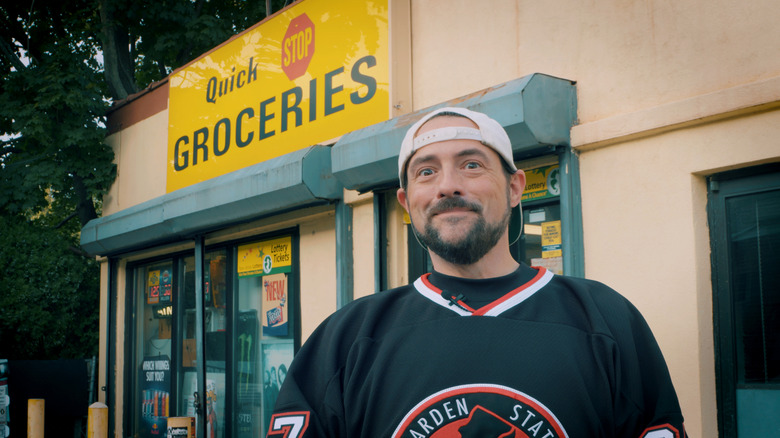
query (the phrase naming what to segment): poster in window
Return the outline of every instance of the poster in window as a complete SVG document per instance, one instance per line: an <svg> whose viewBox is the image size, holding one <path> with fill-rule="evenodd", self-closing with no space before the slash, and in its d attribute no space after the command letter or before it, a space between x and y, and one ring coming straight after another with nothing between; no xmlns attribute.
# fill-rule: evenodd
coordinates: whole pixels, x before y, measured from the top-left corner
<svg viewBox="0 0 780 438"><path fill-rule="evenodd" d="M140 375L141 389L141 436L147 438L165 437L167 425L167 418L170 412L170 387L171 383L170 360L168 356L155 356L153 357L145 357L141 365Z"/></svg>
<svg viewBox="0 0 780 438"><path fill-rule="evenodd" d="M159 280L160 298L160 303L168 303L172 302L172 289L171 274L169 269L163 269L160 274Z"/></svg>
<svg viewBox="0 0 780 438"><path fill-rule="evenodd" d="M218 431L221 431L219 422L220 420L218 413L219 406L218 405L218 396L217 386L214 380L207 379L206 384L207 423L206 434L207 438L217 438L218 434Z"/></svg>
<svg viewBox="0 0 780 438"><path fill-rule="evenodd" d="M562 243L561 220L555 221L543 222L541 225L541 230L542 258L548 258L558 257L562 256Z"/></svg>
<svg viewBox="0 0 780 438"><path fill-rule="evenodd" d="M239 438L255 438L262 436L260 431L261 425L261 402L260 393L262 378L258 373L259 343L259 322L257 310L252 309L239 312L237 328L237 344L235 348L237 357L237 384L236 388L237 396L237 423L235 436Z"/></svg>
<svg viewBox="0 0 780 438"><path fill-rule="evenodd" d="M158 304L160 301L160 270L149 270L147 277L147 304Z"/></svg>
<svg viewBox="0 0 780 438"><path fill-rule="evenodd" d="M292 238L289 236L242 245L238 247L237 270L239 277L260 276L265 276L284 272L287 273L291 272L292 262Z"/></svg>
<svg viewBox="0 0 780 438"><path fill-rule="evenodd" d="M546 199L560 196L561 187L560 182L560 174L559 165L546 166L525 170L526 178L526 185L521 200L524 201Z"/></svg>
<svg viewBox="0 0 780 438"><path fill-rule="evenodd" d="M263 336L286 336L288 333L288 328L287 275L283 273L263 276L262 285L263 332Z"/></svg>
<svg viewBox="0 0 780 438"><path fill-rule="evenodd" d="M286 376L293 358L293 345L290 343L273 343L262 345L263 378L263 425L264 423L263 437L267 432L269 423L280 388Z"/></svg>

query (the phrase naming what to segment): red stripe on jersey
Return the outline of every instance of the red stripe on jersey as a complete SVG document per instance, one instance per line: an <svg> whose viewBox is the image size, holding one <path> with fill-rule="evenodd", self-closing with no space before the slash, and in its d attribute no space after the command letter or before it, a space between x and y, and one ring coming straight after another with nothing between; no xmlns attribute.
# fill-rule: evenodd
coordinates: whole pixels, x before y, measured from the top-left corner
<svg viewBox="0 0 780 438"><path fill-rule="evenodd" d="M441 296L442 290L431 283L429 279L430 273L423 274L414 285L419 292L441 306L449 308L457 313L464 315L492 316L496 316L505 310L501 305L506 305L510 308L518 304L540 289L549 282L553 275L551 272L542 267L534 267L538 272L533 279L517 288L512 290L498 299L476 310L469 306L461 300L457 301L458 308Z"/></svg>
<svg viewBox="0 0 780 438"><path fill-rule="evenodd" d="M547 270L543 267L533 267L533 269L537 269L537 273L532 280L517 288L509 292L500 298L482 307L473 313L476 315L484 315L492 309L507 301L511 298L519 294L530 287L538 283L540 279L544 276Z"/></svg>

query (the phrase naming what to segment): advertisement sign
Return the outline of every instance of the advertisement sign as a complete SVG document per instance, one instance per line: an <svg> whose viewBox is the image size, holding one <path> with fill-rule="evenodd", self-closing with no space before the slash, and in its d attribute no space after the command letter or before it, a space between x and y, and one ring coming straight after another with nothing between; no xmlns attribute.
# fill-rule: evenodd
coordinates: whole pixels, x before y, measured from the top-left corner
<svg viewBox="0 0 780 438"><path fill-rule="evenodd" d="M167 418L170 412L170 395L171 381L170 360L167 355L145 357L141 364L140 377L142 394L141 401L142 426L141 431L141 437L165 437L167 430Z"/></svg>
<svg viewBox="0 0 780 438"><path fill-rule="evenodd" d="M156 304L160 302L160 270L150 270L147 275L147 304Z"/></svg>
<svg viewBox="0 0 780 438"><path fill-rule="evenodd" d="M260 436L260 408L255 401L259 392L261 376L255 371L258 365L259 325L257 310L253 309L239 312L237 328L237 334L238 346L236 347L238 359L237 373L237 423L235 436L239 438L255 438Z"/></svg>
<svg viewBox="0 0 780 438"><path fill-rule="evenodd" d="M220 430L219 427L220 416L217 414L218 408L217 386L214 380L207 379L206 384L207 423L207 438L217 438L217 431Z"/></svg>
<svg viewBox="0 0 780 438"><path fill-rule="evenodd" d="M163 269L161 270L149 270L147 276L147 304L169 303L172 302L172 293L171 272L167 269Z"/></svg>
<svg viewBox="0 0 780 438"><path fill-rule="evenodd" d="M561 275L563 271L562 244L562 235L561 220L549 221L542 222L540 226L541 238L541 258L533 258L531 261L531 266L538 267L544 267L556 274Z"/></svg>
<svg viewBox="0 0 780 438"><path fill-rule="evenodd" d="M278 273L287 273L291 272L292 255L292 238L289 236L284 237L238 246L238 254L237 271L239 277L258 276L268 275Z"/></svg>
<svg viewBox="0 0 780 438"><path fill-rule="evenodd" d="M556 165L540 167L532 169L525 170L526 178L526 186L522 197L522 201L543 199L560 196L560 178L559 167L556 163Z"/></svg>
<svg viewBox="0 0 780 438"><path fill-rule="evenodd" d="M560 257L562 254L562 244L561 221L555 221L543 222L541 225L541 231L542 257L545 258Z"/></svg>
<svg viewBox="0 0 780 438"><path fill-rule="evenodd" d="M261 436L267 436L270 421L280 388L284 381L293 358L293 346L291 342L289 343L280 343L264 344L262 348L263 378L263 432Z"/></svg>
<svg viewBox="0 0 780 438"><path fill-rule="evenodd" d="M287 286L287 276L283 273L264 276L262 282L262 305L264 318L263 319L263 336L286 336L288 333Z"/></svg>
<svg viewBox="0 0 780 438"><path fill-rule="evenodd" d="M348 132L386 120L390 117L389 84L388 1L384 0L364 2L333 2L325 0L303 0L242 33L170 76L167 182L169 192L313 145L333 139Z"/></svg>
<svg viewBox="0 0 780 438"><path fill-rule="evenodd" d="M224 430L224 426L220 426L220 422L224 420L225 374L221 373L209 373L214 379L210 378L206 379L206 394L204 398L206 405L206 434L205 438L217 438L219 431ZM194 427L197 428L199 420L196 412L196 408L199 398L196 396L198 384L196 373L192 372L188 372L184 374L182 390L186 397L186 416L191 417L195 419Z"/></svg>

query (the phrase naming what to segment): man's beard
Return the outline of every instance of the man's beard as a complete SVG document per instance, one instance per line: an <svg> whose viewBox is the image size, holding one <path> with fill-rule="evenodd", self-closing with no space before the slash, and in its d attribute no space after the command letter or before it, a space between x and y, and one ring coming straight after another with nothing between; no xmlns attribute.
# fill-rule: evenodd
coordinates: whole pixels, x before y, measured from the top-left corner
<svg viewBox="0 0 780 438"><path fill-rule="evenodd" d="M465 232L460 240L453 242L445 242L440 235L439 230L434 227L431 220L427 222L422 233L413 226L414 231L419 241L429 249L447 262L458 265L472 265L486 255L496 244L507 229L511 214L511 206L507 206L506 214L497 222L489 225L482 214L482 206L456 197L442 200L428 212L429 219L437 212L444 211L454 208L468 208L477 213L478 217L475 223Z"/></svg>

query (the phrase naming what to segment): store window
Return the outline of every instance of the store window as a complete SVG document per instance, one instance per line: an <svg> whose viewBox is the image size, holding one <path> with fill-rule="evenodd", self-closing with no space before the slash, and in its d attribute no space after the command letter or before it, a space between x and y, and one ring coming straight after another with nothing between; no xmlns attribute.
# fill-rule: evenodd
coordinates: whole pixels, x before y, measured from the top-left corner
<svg viewBox="0 0 780 438"><path fill-rule="evenodd" d="M272 407L299 341L298 311L295 237L288 235L237 243L206 251L203 264L202 297L196 296L196 258L190 253L132 266L133 328L131 394L132 402L127 411L131 418L128 435L142 437L164 437L168 417L181 416L196 418L196 423L204 424L205 438L265 436ZM206 366L198 367L198 351L202 347ZM205 419L199 418L201 403L205 403ZM206 389L202 397L198 391L201 386ZM197 317L201 306L202 321Z"/></svg>
<svg viewBox="0 0 780 438"><path fill-rule="evenodd" d="M517 243L512 246L511 250L516 259L534 267L539 266L544 267L556 274L563 274L563 239L560 202L561 182L559 164L552 164L530 167L525 167L519 162L518 167L524 169L526 176L526 185L522 199L523 213L523 233Z"/></svg>

